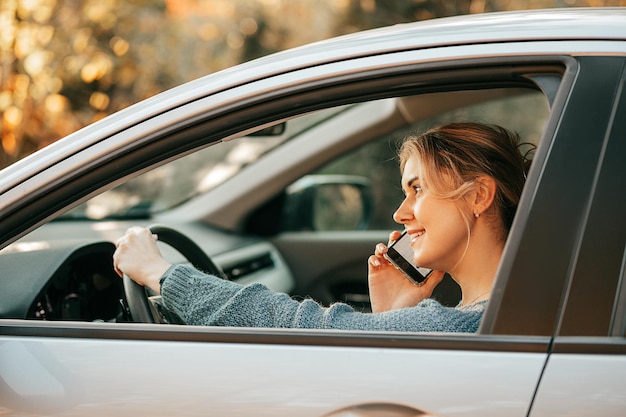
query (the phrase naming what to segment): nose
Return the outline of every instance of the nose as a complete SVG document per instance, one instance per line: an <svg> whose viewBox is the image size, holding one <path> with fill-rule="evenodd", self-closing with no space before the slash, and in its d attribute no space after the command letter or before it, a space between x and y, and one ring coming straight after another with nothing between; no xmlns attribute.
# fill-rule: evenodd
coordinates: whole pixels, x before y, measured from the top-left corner
<svg viewBox="0 0 626 417"><path fill-rule="evenodd" d="M405 224L413 219L413 212L411 208L411 205L408 198L405 198L400 205L396 211L394 212L393 217L394 221L400 224Z"/></svg>

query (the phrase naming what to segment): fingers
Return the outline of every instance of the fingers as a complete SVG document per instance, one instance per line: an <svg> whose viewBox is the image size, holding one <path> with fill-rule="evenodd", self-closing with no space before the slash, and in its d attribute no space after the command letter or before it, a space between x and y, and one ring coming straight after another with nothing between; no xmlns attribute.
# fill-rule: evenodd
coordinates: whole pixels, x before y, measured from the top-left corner
<svg viewBox="0 0 626 417"><path fill-rule="evenodd" d="M388 246L389 245L390 245L398 239L403 234L399 231L392 231L389 236Z"/></svg>
<svg viewBox="0 0 626 417"><path fill-rule="evenodd" d="M385 253L387 253L388 248L385 244L381 243L378 243L375 248L375 255L380 257L384 256Z"/></svg>
<svg viewBox="0 0 626 417"><path fill-rule="evenodd" d="M121 276L127 275L138 284L149 287L158 293L160 289L159 279L167 270L172 265L162 257L156 242L157 236L152 233L149 229L138 227L131 227L124 235L117 240L116 245L116 249L113 255L113 265L117 274Z"/></svg>
<svg viewBox="0 0 626 417"><path fill-rule="evenodd" d="M131 245L140 245L145 246L152 247L154 242L158 241L158 237L156 234L152 234L149 229L135 226L128 229L126 233L116 241L116 248L121 249L125 248Z"/></svg>
<svg viewBox="0 0 626 417"><path fill-rule="evenodd" d="M123 275L124 275L122 270L119 266L120 262L119 255L119 253L116 248L116 250L113 255L113 264L114 270L117 274L118 276L123 277Z"/></svg>
<svg viewBox="0 0 626 417"><path fill-rule="evenodd" d="M392 231L389 236L389 240L387 246L383 243L379 243L376 245L374 254L368 258L368 264L376 269L381 267L384 263L389 264L389 263L384 257L388 250L388 246L389 246L399 238L403 234L399 231Z"/></svg>
<svg viewBox="0 0 626 417"><path fill-rule="evenodd" d="M368 259L368 264L370 265L370 269L373 270L379 269L382 265L380 257L379 257L375 255L371 255Z"/></svg>
<svg viewBox="0 0 626 417"><path fill-rule="evenodd" d="M368 264L375 269L379 269L383 264L383 262L389 262L384 258L384 254L387 253L387 247L384 243L380 243L376 245L374 254L368 258Z"/></svg>
<svg viewBox="0 0 626 417"><path fill-rule="evenodd" d="M387 245L383 243L379 243L376 245L374 254L368 258L368 264L375 269L379 268L385 264L383 263L390 264L384 257L388 250L388 246L392 244L396 240L400 237L402 233L398 231L392 231L389 236L389 241Z"/></svg>
<svg viewBox="0 0 626 417"><path fill-rule="evenodd" d="M115 243L116 250L113 255L113 266L116 273L122 278L124 274L123 262L128 253L132 251L133 247L137 247L146 237L150 236L153 238L148 241L156 241L157 236L151 233L149 229L134 226L128 229L125 234L118 239Z"/></svg>

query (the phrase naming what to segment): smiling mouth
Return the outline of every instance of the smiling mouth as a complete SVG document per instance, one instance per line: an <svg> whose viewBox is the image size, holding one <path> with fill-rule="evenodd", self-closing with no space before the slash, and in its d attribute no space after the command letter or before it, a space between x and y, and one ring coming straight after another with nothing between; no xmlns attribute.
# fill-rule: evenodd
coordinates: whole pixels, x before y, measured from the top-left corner
<svg viewBox="0 0 626 417"><path fill-rule="evenodd" d="M417 239L423 235L424 235L425 231L426 230L421 230L419 231L414 233L410 233L411 237L411 243L415 242Z"/></svg>

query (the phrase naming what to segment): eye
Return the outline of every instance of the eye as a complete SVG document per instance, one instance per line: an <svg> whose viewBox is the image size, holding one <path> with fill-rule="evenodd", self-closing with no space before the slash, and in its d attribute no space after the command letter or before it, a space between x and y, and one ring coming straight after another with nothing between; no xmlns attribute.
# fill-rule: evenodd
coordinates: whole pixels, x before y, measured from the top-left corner
<svg viewBox="0 0 626 417"><path fill-rule="evenodd" d="M411 196L416 196L420 194L423 190L423 189L419 180L416 176L405 183L406 185L403 186L402 189L405 198Z"/></svg>

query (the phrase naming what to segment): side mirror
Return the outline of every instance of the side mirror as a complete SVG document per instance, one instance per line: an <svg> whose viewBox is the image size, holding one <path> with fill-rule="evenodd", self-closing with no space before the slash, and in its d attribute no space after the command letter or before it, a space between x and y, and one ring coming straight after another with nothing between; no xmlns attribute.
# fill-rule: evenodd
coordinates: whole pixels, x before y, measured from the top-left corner
<svg viewBox="0 0 626 417"><path fill-rule="evenodd" d="M370 219L374 208L374 203L371 185L368 178L358 176L342 175L308 175L295 182L286 189L286 197L283 220L283 230L290 231L320 231L343 230L363 230L367 228Z"/></svg>

